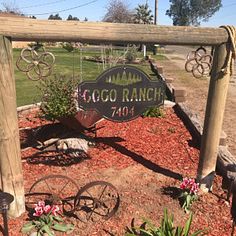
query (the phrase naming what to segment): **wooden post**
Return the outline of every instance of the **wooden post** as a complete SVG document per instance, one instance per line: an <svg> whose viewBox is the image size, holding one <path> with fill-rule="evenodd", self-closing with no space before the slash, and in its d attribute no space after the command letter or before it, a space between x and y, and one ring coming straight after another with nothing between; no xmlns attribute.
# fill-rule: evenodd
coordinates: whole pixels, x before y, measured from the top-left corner
<svg viewBox="0 0 236 236"><path fill-rule="evenodd" d="M211 189L215 171L217 158L217 155L219 143L223 120L225 106L228 88L230 77L230 73L225 74L221 71L226 65L227 60L227 56L229 52L229 46L227 43L223 43L215 47L215 51L213 61L213 65L210 82L205 116L204 127L201 146L200 155L200 159L199 163L198 168L197 178L200 183L201 187L205 192Z"/></svg>
<svg viewBox="0 0 236 236"><path fill-rule="evenodd" d="M1 190L9 193L13 195L15 200L11 205L8 214L12 217L17 217L21 215L25 210L24 197L24 191L22 169L20 150L19 135L16 106L16 96L14 75L13 64L13 59L11 41L10 39L0 35L0 180Z"/></svg>
<svg viewBox="0 0 236 236"><path fill-rule="evenodd" d="M157 25L158 9L158 0L155 0L155 4L154 17L154 24Z"/></svg>

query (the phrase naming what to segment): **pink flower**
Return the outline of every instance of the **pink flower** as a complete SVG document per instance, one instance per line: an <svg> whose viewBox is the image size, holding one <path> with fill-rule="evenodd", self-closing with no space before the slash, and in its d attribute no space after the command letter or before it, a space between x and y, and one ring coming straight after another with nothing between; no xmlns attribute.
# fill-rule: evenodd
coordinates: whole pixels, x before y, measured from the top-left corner
<svg viewBox="0 0 236 236"><path fill-rule="evenodd" d="M51 206L49 205L47 205L43 208L44 212L45 213L47 214L50 213L51 209Z"/></svg>
<svg viewBox="0 0 236 236"><path fill-rule="evenodd" d="M195 179L188 178L184 178L181 184L180 183L180 188L187 191L191 194L197 194L199 189L199 184L195 182Z"/></svg>
<svg viewBox="0 0 236 236"><path fill-rule="evenodd" d="M186 189L189 184L189 179L188 178L184 178L183 181L180 186L181 189Z"/></svg>
<svg viewBox="0 0 236 236"><path fill-rule="evenodd" d="M198 183L194 183L191 188L190 191L190 193L195 194L197 194L199 190L199 184Z"/></svg>
<svg viewBox="0 0 236 236"><path fill-rule="evenodd" d="M52 215L57 216L58 212L60 212L60 208L56 205L54 207L53 205L51 209Z"/></svg>
<svg viewBox="0 0 236 236"><path fill-rule="evenodd" d="M35 214L34 212L33 216L38 216L38 217L42 215L43 213L43 208L39 206L36 206L35 209Z"/></svg>
<svg viewBox="0 0 236 236"><path fill-rule="evenodd" d="M44 207L45 206L45 202L43 201L39 201L37 205L40 207Z"/></svg>

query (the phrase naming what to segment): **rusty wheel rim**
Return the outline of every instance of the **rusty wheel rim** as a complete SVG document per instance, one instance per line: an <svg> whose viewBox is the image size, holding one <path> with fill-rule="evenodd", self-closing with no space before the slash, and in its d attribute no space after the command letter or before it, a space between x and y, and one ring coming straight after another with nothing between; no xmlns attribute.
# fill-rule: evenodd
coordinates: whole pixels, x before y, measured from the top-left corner
<svg viewBox="0 0 236 236"><path fill-rule="evenodd" d="M38 201L45 201L46 204L53 205L57 205L62 209L65 214L74 210L74 201L75 197L78 192L79 188L76 182L72 179L66 176L60 175L48 175L36 181L31 187L29 191L25 196L26 196L26 209L29 210L33 210Z"/></svg>
<svg viewBox="0 0 236 236"><path fill-rule="evenodd" d="M119 207L120 203L120 198L117 189L111 184L107 182L103 181L96 181L89 183L80 189L75 199L74 215L80 220L85 223L90 222L96 222L102 220L106 220L113 216L117 211Z"/></svg>

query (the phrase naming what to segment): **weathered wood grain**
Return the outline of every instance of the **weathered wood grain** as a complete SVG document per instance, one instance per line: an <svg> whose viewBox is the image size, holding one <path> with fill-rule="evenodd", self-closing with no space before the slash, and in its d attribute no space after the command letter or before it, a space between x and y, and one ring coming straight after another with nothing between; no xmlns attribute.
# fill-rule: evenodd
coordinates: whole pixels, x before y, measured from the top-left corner
<svg viewBox="0 0 236 236"><path fill-rule="evenodd" d="M0 35L9 36L12 40L27 41L65 41L103 43L107 42L116 43L116 42L123 43L155 43L167 45L217 45L228 41L228 35L225 29L219 28L184 27L182 26L161 26L153 25L131 24L106 23L102 22L84 22L72 21L50 20L39 20L27 18L0 17Z"/></svg>
<svg viewBox="0 0 236 236"><path fill-rule="evenodd" d="M14 196L15 200L11 205L9 213L12 217L16 217L20 215L24 212L25 208L24 199L24 190L22 168L21 161L20 148L19 135L17 115L16 108L16 96L14 75L13 68L13 62L11 45L11 41L7 37L0 36L0 176L1 190L10 193Z"/></svg>
<svg viewBox="0 0 236 236"><path fill-rule="evenodd" d="M201 183L202 189L210 189L212 185L213 180L216 166L217 158L217 154L219 143L223 120L226 100L228 88L230 77L230 73L223 73L222 70L224 67L227 60L230 48L228 44L222 44L215 47L215 50L211 75L206 109L204 125L202 138L201 143L200 158L198 168L198 179Z"/></svg>

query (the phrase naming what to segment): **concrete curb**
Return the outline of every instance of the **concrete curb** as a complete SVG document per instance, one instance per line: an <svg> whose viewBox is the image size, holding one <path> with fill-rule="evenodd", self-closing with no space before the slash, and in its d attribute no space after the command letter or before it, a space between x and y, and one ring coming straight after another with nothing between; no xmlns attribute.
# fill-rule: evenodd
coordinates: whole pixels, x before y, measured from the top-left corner
<svg viewBox="0 0 236 236"><path fill-rule="evenodd" d="M37 103L35 104L31 104L23 106L17 107L17 113L19 113L31 110L37 108L41 105L41 103Z"/></svg>

